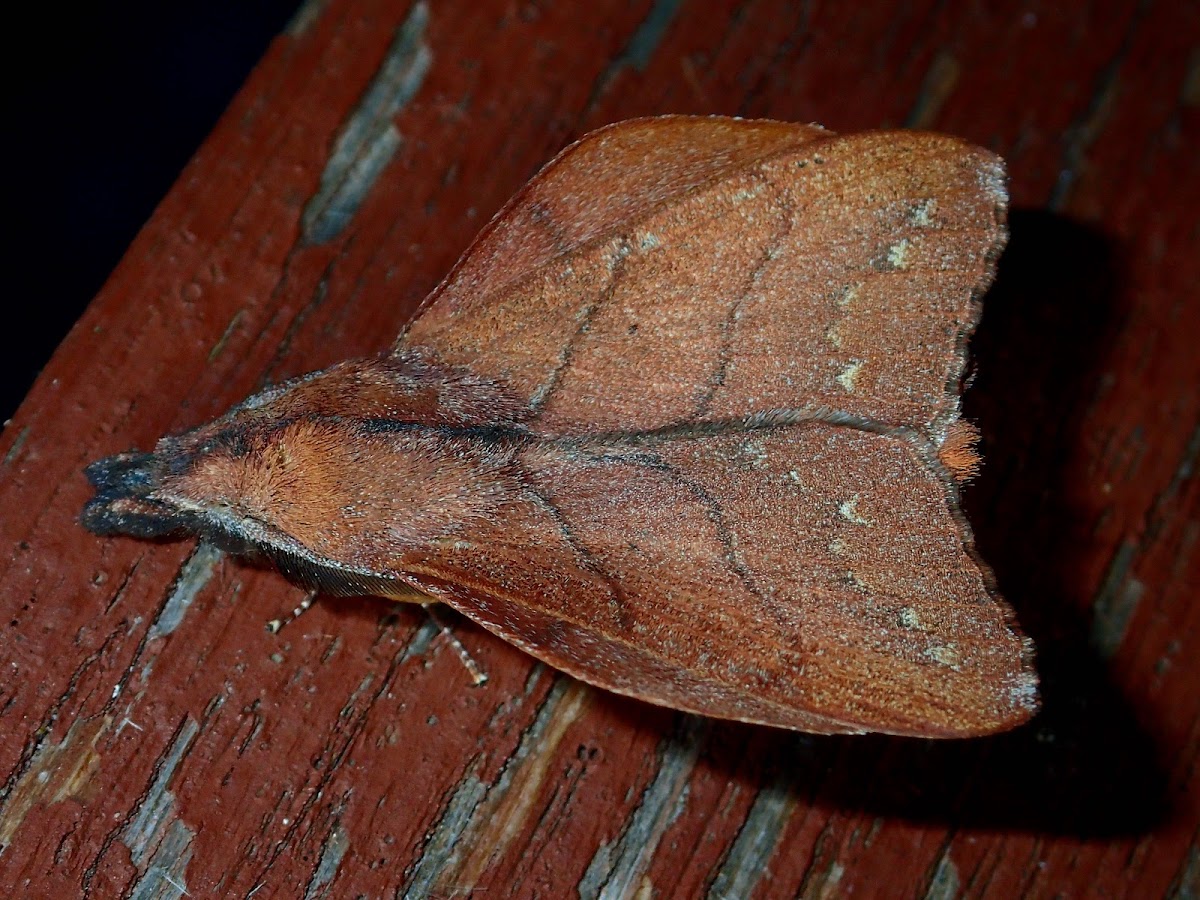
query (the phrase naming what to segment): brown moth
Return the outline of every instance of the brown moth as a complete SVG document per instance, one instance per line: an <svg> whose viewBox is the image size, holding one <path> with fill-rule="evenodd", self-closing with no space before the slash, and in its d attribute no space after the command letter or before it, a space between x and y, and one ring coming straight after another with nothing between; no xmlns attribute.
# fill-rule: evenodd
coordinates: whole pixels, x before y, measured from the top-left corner
<svg viewBox="0 0 1200 900"><path fill-rule="evenodd" d="M958 418L965 347L1005 239L1006 179L1001 159L951 136L899 131L838 135L813 125L674 116L621 123L592 133L554 159L494 218L385 356L344 363L263 391L206 426L88 467L96 491L83 516L97 533L198 533L236 551L265 555L290 579L333 595L374 594L403 601L444 602L546 663L602 688L680 710L818 733L880 732L929 737L975 736L1008 729L1030 718L1038 704L1032 650L979 558L958 504L958 483L975 468L974 430Z"/></svg>

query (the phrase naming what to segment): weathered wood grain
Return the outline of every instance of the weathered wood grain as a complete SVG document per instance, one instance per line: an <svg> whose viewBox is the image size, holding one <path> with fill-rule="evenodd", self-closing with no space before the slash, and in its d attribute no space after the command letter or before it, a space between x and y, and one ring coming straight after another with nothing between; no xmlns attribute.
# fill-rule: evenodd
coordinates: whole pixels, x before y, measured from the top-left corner
<svg viewBox="0 0 1200 900"><path fill-rule="evenodd" d="M314 0L298 11L0 436L0 604L7 633L0 650L0 886L12 895L171 896L573 896L1194 896L1200 889L1200 491L1195 471L1200 448L1200 229L1200 10L1188 4L829 4L652 1L568 4ZM818 739L678 715L580 687L464 622L456 630L491 680L473 689L453 650L421 613L372 600L326 601L276 635L264 626L301 599L282 579L187 544L98 539L78 528L86 462L206 420L264 383L387 347L408 315L502 202L564 143L607 121L659 112L715 112L818 122L840 131L909 124L953 132L1002 154L1013 175L1012 240L972 347L978 374L966 407L983 429L987 466L965 497L982 551L1039 648L1046 709L1029 727L995 739L946 744L880 738Z"/></svg>

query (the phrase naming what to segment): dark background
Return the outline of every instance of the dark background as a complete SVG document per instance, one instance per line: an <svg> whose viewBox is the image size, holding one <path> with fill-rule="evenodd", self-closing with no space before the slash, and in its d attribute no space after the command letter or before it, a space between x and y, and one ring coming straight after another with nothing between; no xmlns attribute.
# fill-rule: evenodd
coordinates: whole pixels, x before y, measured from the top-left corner
<svg viewBox="0 0 1200 900"><path fill-rule="evenodd" d="M28 11L22 28L8 33L23 56L18 74L9 76L10 117L9 225L6 352L0 355L0 421L9 419L49 356L95 294L270 43L299 6L298 0L216 0L164 3L160 1L62 7L46 3Z"/></svg>

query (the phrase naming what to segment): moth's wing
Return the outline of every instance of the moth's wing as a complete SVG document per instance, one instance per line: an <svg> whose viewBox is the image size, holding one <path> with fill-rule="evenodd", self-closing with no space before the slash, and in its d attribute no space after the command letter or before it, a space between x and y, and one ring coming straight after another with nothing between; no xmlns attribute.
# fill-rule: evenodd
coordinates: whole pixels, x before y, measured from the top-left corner
<svg viewBox="0 0 1200 900"><path fill-rule="evenodd" d="M661 204L746 166L768 154L795 147L830 133L819 126L721 117L667 116L629 120L596 130L565 149L522 188L488 224L438 288L426 299L417 315L423 318L421 334L434 327L449 327L460 311L473 309L551 261L641 219ZM398 346L408 343L403 335Z"/></svg>
<svg viewBox="0 0 1200 900"><path fill-rule="evenodd" d="M988 152L948 136L911 132L877 132L842 136L806 134L794 147L763 140L761 154L743 152L713 177L655 203L628 202L629 217L606 216L590 240L563 242L574 251L529 268L546 254L517 255L513 275L456 279L409 328L399 350L418 348L504 384L524 403L533 429L553 435L639 430L705 419L740 417L777 409L832 408L887 424L916 426L938 445L958 415L958 383L965 360L965 342L978 317L977 297L987 286L1004 239L1005 179L1001 161ZM615 199L565 190L574 177L594 186L587 152L560 159L544 228L575 232L594 204L609 213L621 208ZM703 152L755 126L724 121ZM638 171L673 178L669 154ZM518 200L513 209L531 216L541 205ZM687 129L699 141L707 130L702 120ZM460 271L474 271L477 250L469 254ZM495 273L496 262L484 260L477 267ZM613 171L622 171L620 158L606 160Z"/></svg>
<svg viewBox="0 0 1200 900"><path fill-rule="evenodd" d="M773 429L670 438L634 448L532 445L519 456L520 500L502 505L495 516L466 523L451 537L396 560L396 567L415 588L443 600L537 658L591 683L651 702L709 715L822 733L873 731L925 736L969 736L1007 729L1030 717L1038 704L1028 642L1009 627L1010 611L992 592L988 574L964 543L951 489L931 470L918 443L817 421Z"/></svg>

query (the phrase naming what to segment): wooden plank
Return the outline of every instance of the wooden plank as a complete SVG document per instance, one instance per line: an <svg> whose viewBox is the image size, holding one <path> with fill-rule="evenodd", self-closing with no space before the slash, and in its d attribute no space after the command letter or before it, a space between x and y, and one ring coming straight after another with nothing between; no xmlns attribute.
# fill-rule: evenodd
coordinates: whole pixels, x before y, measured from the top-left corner
<svg viewBox="0 0 1200 900"><path fill-rule="evenodd" d="M781 0L548 3L313 0L282 34L39 379L0 440L0 561L5 629L0 693L0 886L26 895L163 896L540 896L1194 896L1200 889L1200 497L1200 354L1194 353L1200 277L1200 12L1192 5L1104 1L1073 12L1059 4L788 4ZM838 130L907 124L959 133L1006 156L1013 176L1013 237L972 349L979 372L966 408L984 430L987 467L966 496L982 549L1038 647L1047 707L1030 727L993 739L954 743L805 737L679 715L582 688L464 622L457 633L492 678L473 689L452 650L419 612L369 599L325 602L277 635L264 627L301 597L278 577L189 544L97 539L77 526L87 461L207 420L264 383L383 348L489 215L562 144L607 121L660 112L718 112L820 122ZM350 122L367 134L351 167L336 152Z"/></svg>

